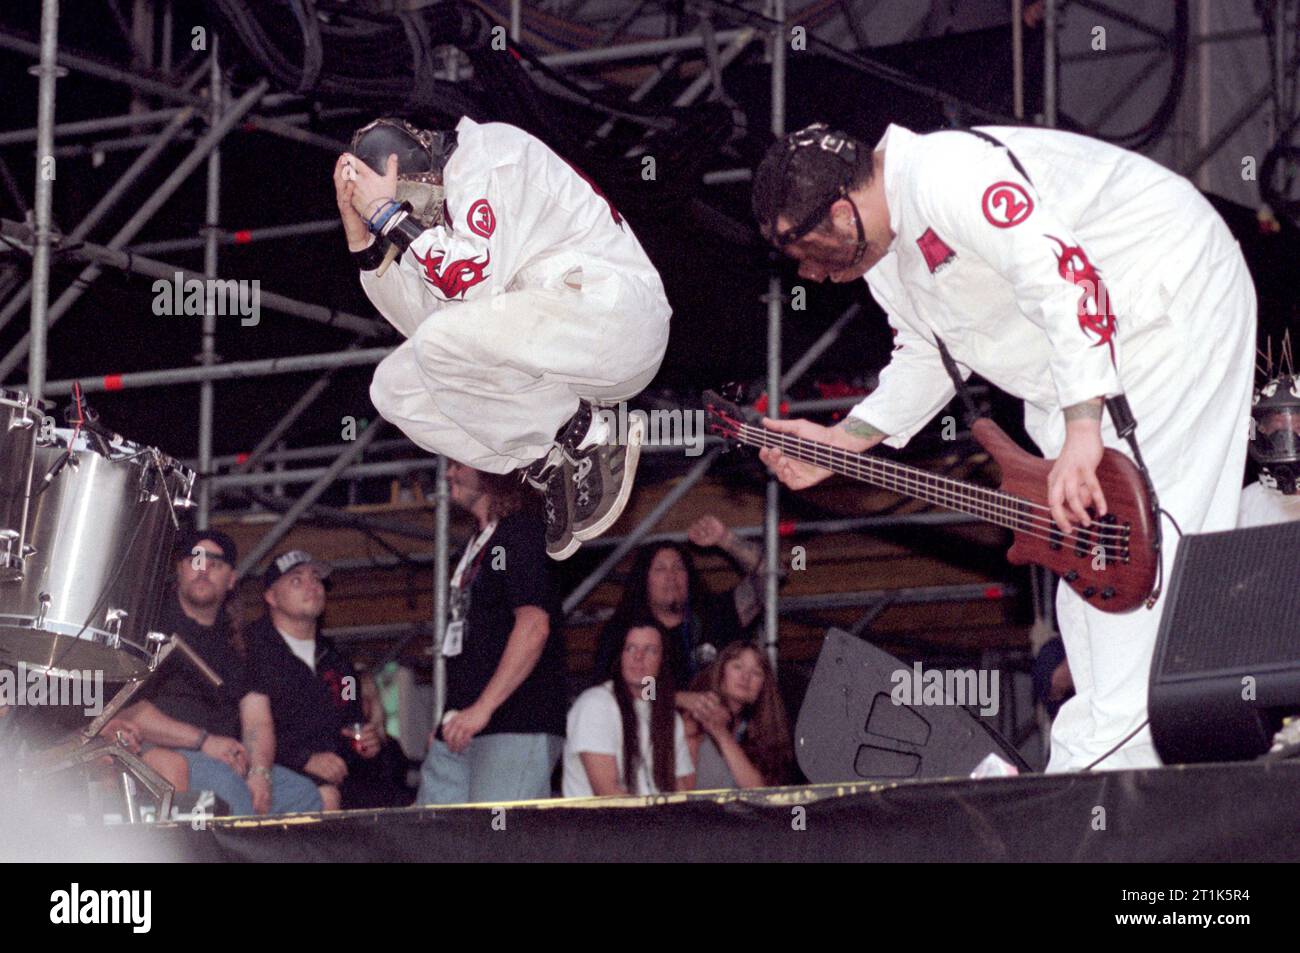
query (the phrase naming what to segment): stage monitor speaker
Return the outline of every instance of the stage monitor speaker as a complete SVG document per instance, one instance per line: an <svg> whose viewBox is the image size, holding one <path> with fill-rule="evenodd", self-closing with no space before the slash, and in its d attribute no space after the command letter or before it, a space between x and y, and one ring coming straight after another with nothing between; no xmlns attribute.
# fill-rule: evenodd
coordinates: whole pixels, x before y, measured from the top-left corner
<svg viewBox="0 0 1300 953"><path fill-rule="evenodd" d="M1254 758L1267 751L1282 715L1300 712L1300 521L1240 530L1186 536L1181 540L1165 595L1166 602L1154 652L1149 691L1150 728L1156 748L1165 764Z"/></svg>
<svg viewBox="0 0 1300 953"><path fill-rule="evenodd" d="M954 703L950 693L937 705L930 699L907 698L908 704L895 703L893 693L900 680L894 676L901 671L912 685L915 670L891 655L840 630L829 629L796 723L795 742L798 765L811 782L967 777L991 752L1016 765L1023 772L1031 770L1014 748L970 710Z"/></svg>

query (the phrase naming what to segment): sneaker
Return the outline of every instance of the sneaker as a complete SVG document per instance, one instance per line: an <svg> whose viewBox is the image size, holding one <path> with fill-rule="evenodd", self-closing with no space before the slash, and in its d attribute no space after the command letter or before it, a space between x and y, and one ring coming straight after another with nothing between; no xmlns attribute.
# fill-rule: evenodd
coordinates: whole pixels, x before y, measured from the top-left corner
<svg viewBox="0 0 1300 953"><path fill-rule="evenodd" d="M549 557L558 561L566 559L576 551L580 544L573 534L573 495L569 478L567 462L558 447L552 447L549 453L523 470L523 481L541 493L544 502L546 551Z"/></svg>
<svg viewBox="0 0 1300 953"><path fill-rule="evenodd" d="M565 453L573 491L573 536L583 542L597 538L616 522L624 510L632 488L644 434L644 420L638 415L629 420L626 445L613 445L603 442L581 450L571 451L566 448Z"/></svg>

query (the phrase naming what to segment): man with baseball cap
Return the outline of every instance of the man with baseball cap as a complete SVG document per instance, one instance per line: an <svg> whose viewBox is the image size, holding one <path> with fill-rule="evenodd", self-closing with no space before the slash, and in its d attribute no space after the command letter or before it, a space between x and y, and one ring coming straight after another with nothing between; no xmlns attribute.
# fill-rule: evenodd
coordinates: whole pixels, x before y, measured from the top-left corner
<svg viewBox="0 0 1300 953"><path fill-rule="evenodd" d="M178 653L173 651L143 691L144 698L123 713L136 727L147 749L143 758L181 790L212 790L236 814L284 813L319 810L323 802L313 780L273 763L276 741L269 697L247 664L240 635L225 609L225 602L236 583L237 547L231 538L218 530L192 530L182 537L175 557L176 584L163 605L158 628L166 634L177 633L224 681L217 689Z"/></svg>
<svg viewBox="0 0 1300 953"><path fill-rule="evenodd" d="M334 810L341 806L343 785L349 773L349 761L377 756L382 745L373 726L366 725L353 747L346 725L364 723L358 679L350 660L327 639L319 635L319 621L324 612L330 567L303 550L291 550L273 558L263 577L267 613L248 629L249 658L260 682L267 687L277 730L277 763L317 780L325 809Z"/></svg>

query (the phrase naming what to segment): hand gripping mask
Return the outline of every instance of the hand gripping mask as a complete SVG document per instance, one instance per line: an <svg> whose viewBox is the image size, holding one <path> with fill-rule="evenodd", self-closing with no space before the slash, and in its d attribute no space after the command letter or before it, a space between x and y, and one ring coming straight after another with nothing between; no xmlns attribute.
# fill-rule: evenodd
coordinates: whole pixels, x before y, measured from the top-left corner
<svg viewBox="0 0 1300 953"><path fill-rule="evenodd" d="M443 168L458 144L456 131L434 131L418 129L404 120L386 117L377 119L358 130L353 137L349 151L380 175L385 174L387 157L396 153L398 160L397 202L410 202L413 216L426 226L441 224L443 220L444 197Z"/></svg>

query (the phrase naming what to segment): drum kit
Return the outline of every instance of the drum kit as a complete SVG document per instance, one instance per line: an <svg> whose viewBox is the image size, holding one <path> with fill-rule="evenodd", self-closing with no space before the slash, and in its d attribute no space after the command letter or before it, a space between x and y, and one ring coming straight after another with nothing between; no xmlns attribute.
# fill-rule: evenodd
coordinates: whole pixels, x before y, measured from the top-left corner
<svg viewBox="0 0 1300 953"><path fill-rule="evenodd" d="M152 630L161 605L169 557L179 525L178 511L190 507L197 474L155 448L134 443L104 428L82 403L78 392L68 427L55 427L50 405L19 391L0 389L0 666L53 680L95 679L121 687L89 725L69 741L20 760L20 771L31 776L46 775L107 756L118 760L160 800L166 817L172 787L125 747L98 737L100 732L177 644L174 638Z"/></svg>

